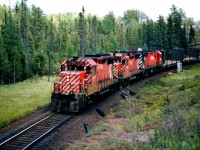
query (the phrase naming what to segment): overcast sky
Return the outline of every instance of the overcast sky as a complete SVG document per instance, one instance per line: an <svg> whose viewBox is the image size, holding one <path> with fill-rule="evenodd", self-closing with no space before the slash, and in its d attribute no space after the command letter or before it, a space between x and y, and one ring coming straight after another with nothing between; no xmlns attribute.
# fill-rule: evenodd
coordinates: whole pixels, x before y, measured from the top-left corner
<svg viewBox="0 0 200 150"><path fill-rule="evenodd" d="M85 7L86 13L87 14L91 13L92 15L103 16L109 12L109 11L113 11L115 15L116 16L123 15L124 11L128 10L129 9L137 9L144 12L146 14L153 20L157 20L159 15L160 14L166 17L167 17L170 12L170 9L173 4L178 8L182 8L185 12L188 18L189 17L194 18L194 21L200 20L200 1L198 0L28 0L28 4L29 6L33 4L40 7L46 14L60 13L67 12L74 12L78 14L81 10L83 5ZM17 0L0 0L0 4L4 4L13 6L13 4L15 4Z"/></svg>

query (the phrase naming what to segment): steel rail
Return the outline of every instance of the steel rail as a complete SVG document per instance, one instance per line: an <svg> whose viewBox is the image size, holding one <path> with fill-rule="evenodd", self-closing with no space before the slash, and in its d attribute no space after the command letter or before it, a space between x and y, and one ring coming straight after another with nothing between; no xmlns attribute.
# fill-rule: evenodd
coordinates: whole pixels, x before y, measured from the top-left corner
<svg viewBox="0 0 200 150"><path fill-rule="evenodd" d="M46 120L56 114L55 112L54 114L52 114L37 122L25 129L13 136L1 143L0 142L0 146L1 146L6 143L10 141L16 137L22 134L28 130L32 128L42 122Z"/></svg>
<svg viewBox="0 0 200 150"><path fill-rule="evenodd" d="M27 150L25 149L30 149L32 146L38 142L44 137L55 129L59 126L63 124L65 122L69 120L75 116L77 114L73 114L66 118L63 116L60 117L54 116L58 118L53 118L53 120L51 120L51 116L52 117L58 113L54 113L37 122L25 129L13 136L1 143L0 142L0 147L5 147L6 150L6 144L8 144L8 147L13 147L13 145L9 145L10 143L8 142L12 142L15 138L18 138L20 142L22 142L26 143L27 139L25 140L24 141L22 137L27 134L28 135L30 136L30 133L34 133L35 136L36 134L36 137L31 140L31 137L29 140L31 141L24 145L24 146L19 144L19 147L18 144L14 145L15 146L16 146L20 149ZM45 132L38 135L40 137L37 137L37 132L35 132L36 130L42 128L40 127L45 127L45 122L47 126L47 128L49 130L45 131ZM50 126L49 129L48 128L48 123L50 123L54 126ZM39 124L43 124L44 122L44 125L42 126ZM29 132L29 134L26 133ZM21 140L19 139L22 138ZM57 122L58 120L58 124Z"/></svg>
<svg viewBox="0 0 200 150"><path fill-rule="evenodd" d="M74 114L70 116L64 120L59 123L55 126L50 129L39 137L33 141L25 147L21 150L24 150L29 149L32 145L33 147L33 144L37 142L45 136L55 129L63 123L67 121L75 116L75 114Z"/></svg>

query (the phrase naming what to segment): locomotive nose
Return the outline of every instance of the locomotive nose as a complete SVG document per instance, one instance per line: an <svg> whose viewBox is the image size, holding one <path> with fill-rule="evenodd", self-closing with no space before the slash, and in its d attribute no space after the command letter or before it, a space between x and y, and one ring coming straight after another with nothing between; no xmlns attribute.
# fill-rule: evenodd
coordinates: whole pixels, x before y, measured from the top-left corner
<svg viewBox="0 0 200 150"><path fill-rule="evenodd" d="M61 93L67 94L74 93L80 93L80 86L82 83L84 79L85 73L84 75L84 71L80 71L82 72L62 72L60 77L61 89Z"/></svg>

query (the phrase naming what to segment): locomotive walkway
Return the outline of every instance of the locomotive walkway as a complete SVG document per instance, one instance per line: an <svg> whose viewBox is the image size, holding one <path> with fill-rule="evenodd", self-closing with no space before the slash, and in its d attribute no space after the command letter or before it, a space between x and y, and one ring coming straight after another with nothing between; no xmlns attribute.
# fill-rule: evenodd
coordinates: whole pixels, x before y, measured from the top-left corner
<svg viewBox="0 0 200 150"><path fill-rule="evenodd" d="M49 135L52 131L56 129L64 123L68 121L74 117L75 115L76 114L68 115L55 113L51 115L50 115L43 119L39 121L22 131L13 136L0 144L0 149L3 150L14 150L18 149L22 150L29 149L38 149L36 144L43 140L45 137Z"/></svg>

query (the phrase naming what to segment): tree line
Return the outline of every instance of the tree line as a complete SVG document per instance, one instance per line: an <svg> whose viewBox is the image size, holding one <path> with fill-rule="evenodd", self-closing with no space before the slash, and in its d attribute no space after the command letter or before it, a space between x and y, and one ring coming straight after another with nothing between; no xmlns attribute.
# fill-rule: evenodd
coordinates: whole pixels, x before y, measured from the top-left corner
<svg viewBox="0 0 200 150"><path fill-rule="evenodd" d="M173 4L170 15L166 18L159 16L157 21L153 21L144 13L138 10L129 10L125 11L123 16L117 18L112 12L108 12L104 17L99 17L89 14L86 15L84 6L79 14L68 13L49 15L45 15L42 9L33 5L29 8L26 3L27 0L23 0L17 3L12 9L5 5L0 5L0 84L6 83L14 83L36 76L59 74L59 64L65 57L79 56L83 56L87 54L108 53L112 51L129 50L135 51L140 47L146 50L164 49L169 52L176 48L184 48L186 51L190 45L199 42L197 38L195 38L197 32L194 27L195 23L191 18L187 18L182 8L178 10Z"/></svg>

